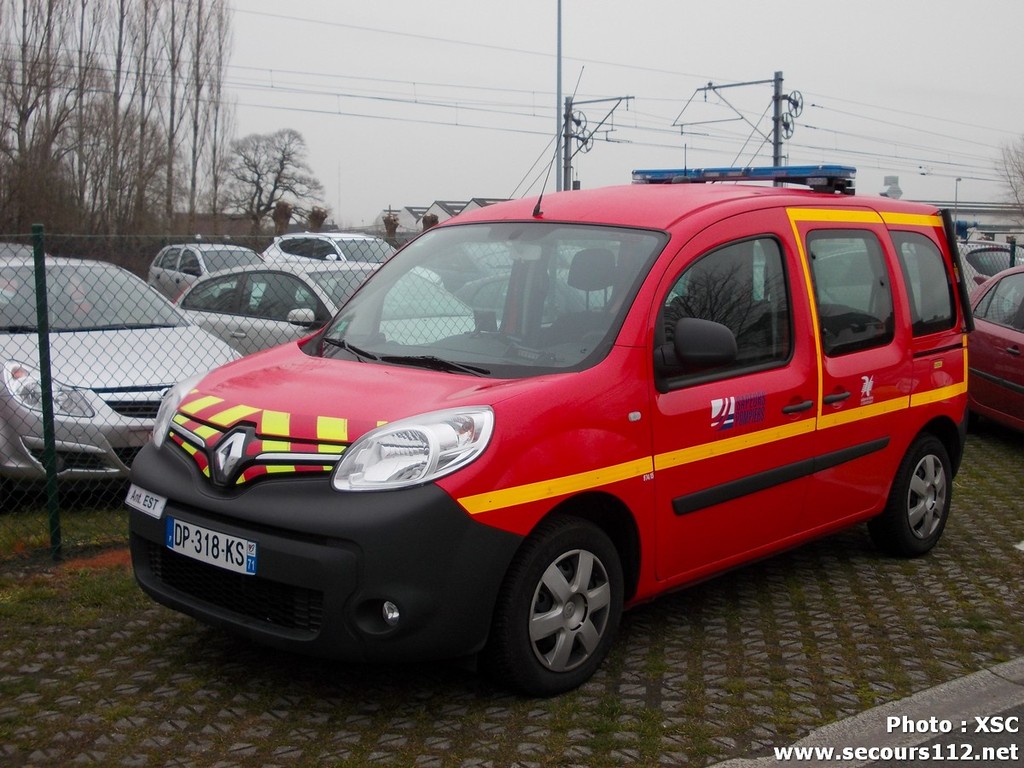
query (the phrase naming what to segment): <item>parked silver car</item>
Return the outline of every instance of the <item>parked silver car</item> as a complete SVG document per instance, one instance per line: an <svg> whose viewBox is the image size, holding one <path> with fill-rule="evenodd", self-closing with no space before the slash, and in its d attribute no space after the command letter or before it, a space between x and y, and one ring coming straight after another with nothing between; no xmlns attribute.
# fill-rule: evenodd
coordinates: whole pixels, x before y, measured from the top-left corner
<svg viewBox="0 0 1024 768"><path fill-rule="evenodd" d="M383 263L397 250L385 241L372 236L356 233L330 232L301 232L278 236L262 254L264 259L269 262L296 261L343 261Z"/></svg>
<svg viewBox="0 0 1024 768"><path fill-rule="evenodd" d="M253 250L239 245L218 243L196 243L168 245L160 251L150 266L147 282L172 301L176 300L185 289L202 277L211 273L243 265L262 263L262 257Z"/></svg>
<svg viewBox="0 0 1024 768"><path fill-rule="evenodd" d="M46 264L47 298L57 465L61 478L89 480L127 476L131 461L150 435L163 393L172 385L239 357L231 347L190 323L167 301L148 287L139 277L114 265L91 261L47 257ZM0 479L35 480L43 478L43 399L33 259L29 255L6 256L0 249Z"/></svg>
<svg viewBox="0 0 1024 768"><path fill-rule="evenodd" d="M327 322L348 298L379 265L374 263L305 261L240 267L211 275L196 283L181 296L176 305L189 320L219 337L244 354L250 353L303 337Z"/></svg>

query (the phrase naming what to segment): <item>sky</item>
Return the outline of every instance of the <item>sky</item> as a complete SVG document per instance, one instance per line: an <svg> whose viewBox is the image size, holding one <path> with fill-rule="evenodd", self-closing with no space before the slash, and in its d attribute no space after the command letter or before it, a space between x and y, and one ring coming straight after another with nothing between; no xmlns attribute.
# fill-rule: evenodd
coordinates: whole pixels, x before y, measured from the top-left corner
<svg viewBox="0 0 1024 768"><path fill-rule="evenodd" d="M629 183L633 169L772 164L771 115L774 73L782 72L784 106L803 102L782 152L788 165L834 163L856 166L858 194L880 194L894 175L904 199L985 202L1005 201L1007 192L1000 180L1002 148L1024 136L1024 57L1019 46L1024 4L1016 0L728 0L580 0L414 0L235 0L228 92L235 102L235 134L239 137L292 128L304 135L308 165L322 184L332 221L342 227L370 226L383 209L430 205L433 201L524 197L554 191L562 160L553 165L559 105L572 96L586 144L573 139L573 181L586 188ZM560 60L563 102L557 99ZM561 5L561 58L557 55Z"/></svg>

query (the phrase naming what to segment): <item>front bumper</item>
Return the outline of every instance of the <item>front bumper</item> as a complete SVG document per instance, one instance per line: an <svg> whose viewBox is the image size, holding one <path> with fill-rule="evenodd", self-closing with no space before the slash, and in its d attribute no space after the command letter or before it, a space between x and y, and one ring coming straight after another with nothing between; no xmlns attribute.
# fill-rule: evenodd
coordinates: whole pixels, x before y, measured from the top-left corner
<svg viewBox="0 0 1024 768"><path fill-rule="evenodd" d="M432 485L398 491L370 493L341 493L331 490L327 476L262 479L241 491L218 489L202 476L194 463L170 445L158 450L149 445L138 456L132 470L133 483L168 499L161 520L130 508L130 540L133 565L139 585L157 601L200 620L272 646L307 654L356 661L407 661L461 657L478 652L485 643L498 590L521 538L476 522L441 489ZM166 516L258 543L258 566L256 575L242 575L180 555L163 545ZM401 617L395 626L385 623L381 610L385 600L398 606Z"/></svg>
<svg viewBox="0 0 1024 768"><path fill-rule="evenodd" d="M149 441L152 428L152 420L158 401L140 403L135 407L145 415L140 418L126 417L104 405L95 418L76 418L55 414L54 429L57 471L60 478L72 480L103 480L127 477L131 464L141 447ZM37 481L45 478L42 414L17 405L11 398L0 398L0 476L22 481Z"/></svg>

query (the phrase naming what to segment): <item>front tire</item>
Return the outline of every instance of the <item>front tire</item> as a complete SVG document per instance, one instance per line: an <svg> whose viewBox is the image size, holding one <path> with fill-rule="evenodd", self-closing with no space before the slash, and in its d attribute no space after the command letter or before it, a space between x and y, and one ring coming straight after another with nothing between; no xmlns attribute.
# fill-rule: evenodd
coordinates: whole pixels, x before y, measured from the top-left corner
<svg viewBox="0 0 1024 768"><path fill-rule="evenodd" d="M869 532L876 546L889 554L906 557L915 557L929 552L939 540L946 524L951 503L952 475L951 463L945 445L935 435L922 435L915 440L901 462L884 511L868 523Z"/></svg>
<svg viewBox="0 0 1024 768"><path fill-rule="evenodd" d="M618 552L606 534L593 524L575 517L562 517L542 524L526 541L510 567L497 602L489 640L482 659L485 671L497 682L532 696L551 696L574 689L590 678L609 652L619 625L623 602L623 576Z"/></svg>

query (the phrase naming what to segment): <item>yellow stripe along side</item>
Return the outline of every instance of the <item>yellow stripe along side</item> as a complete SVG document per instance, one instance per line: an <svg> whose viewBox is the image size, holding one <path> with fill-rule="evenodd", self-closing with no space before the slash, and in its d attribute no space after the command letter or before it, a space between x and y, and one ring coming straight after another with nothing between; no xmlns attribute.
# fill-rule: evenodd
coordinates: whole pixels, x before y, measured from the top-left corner
<svg viewBox="0 0 1024 768"><path fill-rule="evenodd" d="M615 482L636 478L653 471L653 458L648 457L595 470L471 496L463 497L458 500L471 514L476 514L600 487Z"/></svg>
<svg viewBox="0 0 1024 768"><path fill-rule="evenodd" d="M966 391L967 371L966 348L964 352L964 382L906 397L900 397L833 414L823 414L823 387L822 353L819 336L815 333L815 352L818 363L818 413L815 419L803 419L788 425L761 430L733 438L715 441L590 471L459 498L459 503L471 514L478 514L602 487L613 482L635 479L658 471L693 463L739 451L751 447L778 442L821 429L879 416L896 411L925 405L962 394ZM788 212L798 250L808 297L814 295L809 263L798 228L798 222L868 223L926 227L942 227L941 216L870 211L805 208L792 208ZM814 328L819 323L813 299L810 303Z"/></svg>

